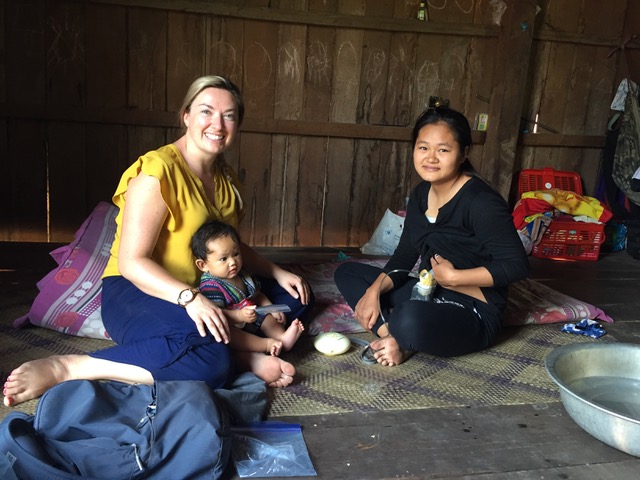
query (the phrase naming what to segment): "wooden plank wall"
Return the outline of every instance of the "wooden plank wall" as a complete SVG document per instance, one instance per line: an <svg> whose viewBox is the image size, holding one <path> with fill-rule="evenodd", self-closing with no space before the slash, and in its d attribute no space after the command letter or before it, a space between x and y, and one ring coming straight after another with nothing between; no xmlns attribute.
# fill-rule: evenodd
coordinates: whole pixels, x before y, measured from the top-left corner
<svg viewBox="0 0 640 480"><path fill-rule="evenodd" d="M546 166L564 170L576 171L581 174L586 192L593 195L595 191L604 139L596 137L605 134L610 113L610 104L620 79L616 78L619 52L612 53L621 42L611 43L612 34L616 32L622 37L627 1L568 0L561 2L547 2L546 8L540 13L536 27L538 34L532 50L530 77L523 117L528 120L523 123L523 130L533 131L536 115L538 119L538 136L526 135L519 153L522 168L540 168ZM576 136L578 141L574 145L569 136ZM592 139L580 138L585 136L596 136ZM590 144L590 149L581 146Z"/></svg>
<svg viewBox="0 0 640 480"><path fill-rule="evenodd" d="M530 3L521 0L532 20L528 23L512 14L509 26L499 26L508 2L497 0L429 0L429 23L415 20L417 0L228 0L224 1L168 0L0 0L0 186L0 241L67 241L98 201L109 199L124 168L141 154L179 137L175 113L190 82L200 75L214 73L230 77L242 90L248 108L240 139L226 158L243 179L249 211L240 232L250 244L281 246L360 246L368 239L385 209L399 210L416 179L411 163L410 126L433 94L447 99L472 120L478 112L505 111L506 99L515 99L526 119L538 114L545 133L520 136L517 121L491 125L487 139L498 138L503 144L483 145L485 135L477 134L471 157L478 170L500 179L499 189L506 196L505 184L517 169L547 166L580 171L588 192L594 187L609 103L616 87L618 54L608 55L620 43L627 0L600 2L594 0L542 1L537 16ZM520 30L532 36L516 70L499 47ZM511 78L529 79L496 87L496 72L505 72ZM571 147L559 147L560 138L573 142Z"/></svg>

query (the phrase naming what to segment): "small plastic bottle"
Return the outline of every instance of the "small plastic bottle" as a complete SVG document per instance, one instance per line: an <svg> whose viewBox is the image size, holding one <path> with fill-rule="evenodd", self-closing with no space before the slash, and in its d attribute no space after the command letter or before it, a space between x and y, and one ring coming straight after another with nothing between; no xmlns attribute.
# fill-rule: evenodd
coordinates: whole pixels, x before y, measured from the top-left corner
<svg viewBox="0 0 640 480"><path fill-rule="evenodd" d="M412 289L410 300L431 301L434 289L435 289L435 282L433 278L433 274L425 269L421 271L419 276L419 280Z"/></svg>

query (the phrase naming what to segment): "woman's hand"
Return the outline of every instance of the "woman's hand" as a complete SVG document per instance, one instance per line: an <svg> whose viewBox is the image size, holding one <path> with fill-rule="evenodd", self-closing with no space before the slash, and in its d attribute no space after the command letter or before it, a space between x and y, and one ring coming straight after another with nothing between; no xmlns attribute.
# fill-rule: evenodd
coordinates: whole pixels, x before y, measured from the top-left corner
<svg viewBox="0 0 640 480"><path fill-rule="evenodd" d="M489 287L493 286L493 278L488 270L484 267L478 267L471 269L456 269L451 262L436 254L430 260L431 265L436 282L443 287L478 299L486 303L486 299L480 287Z"/></svg>
<svg viewBox="0 0 640 480"><path fill-rule="evenodd" d="M300 300L301 303L305 305L308 304L309 298L309 286L305 280L301 277L288 271L278 267L274 272L274 278L278 283L282 287L293 297Z"/></svg>
<svg viewBox="0 0 640 480"><path fill-rule="evenodd" d="M208 331L214 338L218 342L228 343L230 334L228 321L223 311L216 305L205 297L204 295L200 294L191 302L186 306L186 310L189 315L196 325L198 331L201 336L205 337Z"/></svg>
<svg viewBox="0 0 640 480"><path fill-rule="evenodd" d="M374 288L375 285L368 289L355 306L354 314L356 319L362 327L368 330L371 330L375 324L379 315L379 296L378 292Z"/></svg>
<svg viewBox="0 0 640 480"><path fill-rule="evenodd" d="M430 258L431 266L436 282L443 287L448 287L455 286L455 281L454 279L457 271L451 262L437 254Z"/></svg>

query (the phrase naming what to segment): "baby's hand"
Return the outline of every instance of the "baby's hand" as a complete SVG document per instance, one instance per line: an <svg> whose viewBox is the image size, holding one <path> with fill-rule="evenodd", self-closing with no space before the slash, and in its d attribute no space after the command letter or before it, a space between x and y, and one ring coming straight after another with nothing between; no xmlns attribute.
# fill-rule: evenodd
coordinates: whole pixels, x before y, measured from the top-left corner
<svg viewBox="0 0 640 480"><path fill-rule="evenodd" d="M283 312L272 312L271 314L279 324L285 324L286 322L286 317Z"/></svg>
<svg viewBox="0 0 640 480"><path fill-rule="evenodd" d="M247 306L242 308L241 311L245 322L249 323L253 323L257 320L257 315L255 311L256 305L251 305L253 306Z"/></svg>

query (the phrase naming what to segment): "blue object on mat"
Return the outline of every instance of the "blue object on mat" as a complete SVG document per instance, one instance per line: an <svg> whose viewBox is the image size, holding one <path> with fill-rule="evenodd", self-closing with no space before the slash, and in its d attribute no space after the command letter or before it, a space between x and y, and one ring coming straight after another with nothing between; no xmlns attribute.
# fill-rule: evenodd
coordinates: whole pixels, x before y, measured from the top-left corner
<svg viewBox="0 0 640 480"><path fill-rule="evenodd" d="M333 261L336 262L341 262L349 259L352 258L344 253L345 252L339 251L336 257Z"/></svg>
<svg viewBox="0 0 640 480"><path fill-rule="evenodd" d="M577 323L573 323L565 324L562 328L562 332L572 333L586 336L597 339L601 337L607 333L596 321L589 319L584 319Z"/></svg>

